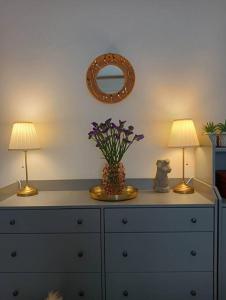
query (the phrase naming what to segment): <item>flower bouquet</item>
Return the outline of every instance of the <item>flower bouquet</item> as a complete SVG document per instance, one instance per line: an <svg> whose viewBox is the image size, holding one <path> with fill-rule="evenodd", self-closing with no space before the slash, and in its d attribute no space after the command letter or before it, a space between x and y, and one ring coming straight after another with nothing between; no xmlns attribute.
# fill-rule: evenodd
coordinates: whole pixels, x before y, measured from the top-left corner
<svg viewBox="0 0 226 300"><path fill-rule="evenodd" d="M131 126L126 127L125 125L126 121L119 121L119 125L114 124L111 119L107 119L104 123L99 124L95 122L92 123L92 130L88 133L89 139L92 139L96 143L96 147L100 149L106 161L103 171L102 182L102 186L106 195L120 195L126 187L125 182L125 170L122 161L123 156L134 142L142 140L145 136L142 134L134 134L134 127L130 125Z"/></svg>

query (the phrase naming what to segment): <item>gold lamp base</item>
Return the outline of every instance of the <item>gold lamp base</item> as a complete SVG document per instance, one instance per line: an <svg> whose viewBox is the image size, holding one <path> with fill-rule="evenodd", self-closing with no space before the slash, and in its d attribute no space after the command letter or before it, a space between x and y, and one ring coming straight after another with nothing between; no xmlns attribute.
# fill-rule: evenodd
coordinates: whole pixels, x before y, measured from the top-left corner
<svg viewBox="0 0 226 300"><path fill-rule="evenodd" d="M173 191L176 193L185 194L190 194L194 193L194 188L188 185L184 182L181 183L174 187Z"/></svg>
<svg viewBox="0 0 226 300"><path fill-rule="evenodd" d="M17 196L24 197L36 195L38 194L38 192L37 188L29 186L30 185L25 185L25 187L24 187L17 192Z"/></svg>

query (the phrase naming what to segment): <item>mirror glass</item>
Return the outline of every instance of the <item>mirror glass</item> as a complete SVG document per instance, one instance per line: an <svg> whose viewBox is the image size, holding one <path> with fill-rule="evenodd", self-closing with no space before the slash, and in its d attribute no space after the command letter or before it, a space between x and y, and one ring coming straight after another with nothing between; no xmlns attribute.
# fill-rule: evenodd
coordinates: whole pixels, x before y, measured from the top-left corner
<svg viewBox="0 0 226 300"><path fill-rule="evenodd" d="M97 84L99 88L103 93L110 94L116 93L118 92L124 87L125 83L125 79L123 71L118 67L114 65L107 65L99 71L96 78Z"/></svg>

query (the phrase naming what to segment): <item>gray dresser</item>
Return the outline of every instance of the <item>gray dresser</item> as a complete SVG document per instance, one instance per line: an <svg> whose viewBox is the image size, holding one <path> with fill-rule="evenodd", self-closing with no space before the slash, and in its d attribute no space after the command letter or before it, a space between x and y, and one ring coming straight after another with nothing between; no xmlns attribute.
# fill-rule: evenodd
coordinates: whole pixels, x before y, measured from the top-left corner
<svg viewBox="0 0 226 300"><path fill-rule="evenodd" d="M25 300L42 300L49 290L60 289L64 295L64 300L75 300L79 299L94 300L120 300L124 299L137 300L186 300L190 299L207 300L214 300L214 226L215 204L208 199L197 193L192 195L162 194L156 194L149 192L141 192L138 198L127 202L113 203L99 202L89 199L88 193L84 191L65 192L41 192L38 196L24 199L14 196L0 202L0 283L1 299L8 300L16 299Z"/></svg>
<svg viewBox="0 0 226 300"><path fill-rule="evenodd" d="M64 295L66 299L101 299L101 262L100 209L64 209L49 208L47 209L9 209L0 211L0 287L1 299L42 300L47 291L54 289L60 289Z"/></svg>
<svg viewBox="0 0 226 300"><path fill-rule="evenodd" d="M193 298L203 300L213 300L213 208L177 208L179 207L165 208L160 208L138 208L106 209L105 214L105 247L106 269L107 299L110 300L128 299L137 300L154 299L177 300L181 299L185 300Z"/></svg>

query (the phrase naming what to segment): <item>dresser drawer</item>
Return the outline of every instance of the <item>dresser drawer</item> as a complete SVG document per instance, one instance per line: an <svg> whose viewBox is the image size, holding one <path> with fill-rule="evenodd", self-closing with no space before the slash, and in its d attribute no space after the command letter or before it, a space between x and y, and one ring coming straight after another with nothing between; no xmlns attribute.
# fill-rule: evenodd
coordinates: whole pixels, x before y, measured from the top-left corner
<svg viewBox="0 0 226 300"><path fill-rule="evenodd" d="M100 232L100 214L99 209L53 209L49 210L47 209L39 210L41 209L34 210L0 210L0 233L51 233L74 232Z"/></svg>
<svg viewBox="0 0 226 300"><path fill-rule="evenodd" d="M106 300L122 300L126 299L133 300L187 300L195 299L200 300L213 300L213 277L212 273L206 272L202 273L196 272L190 272L188 273L150 273L128 274L130 273L120 274L116 273L107 275L107 282L106 280L107 287L106 292L107 296Z"/></svg>
<svg viewBox="0 0 226 300"><path fill-rule="evenodd" d="M144 272L179 271L212 271L213 267L213 234L208 232L203 232L199 233L195 232L193 233L131 233L121 234L119 233L105 234L105 243L106 251L105 255L106 259L106 272Z"/></svg>
<svg viewBox="0 0 226 300"><path fill-rule="evenodd" d="M41 300L45 298L50 290L60 290L64 297L62 298L65 300L82 300L80 299L89 300L101 300L101 275L96 273L90 274L79 273L77 274L67 274L63 273L57 274L52 273L48 274L15 274L0 274L0 283L1 299L8 300L18 299L21 300Z"/></svg>
<svg viewBox="0 0 226 300"><path fill-rule="evenodd" d="M183 231L213 231L213 208L156 208L152 208L127 208L105 209L105 228L106 232L140 232Z"/></svg>
<svg viewBox="0 0 226 300"><path fill-rule="evenodd" d="M0 272L101 272L101 266L100 235L93 233L78 233L74 234L0 234Z"/></svg>

